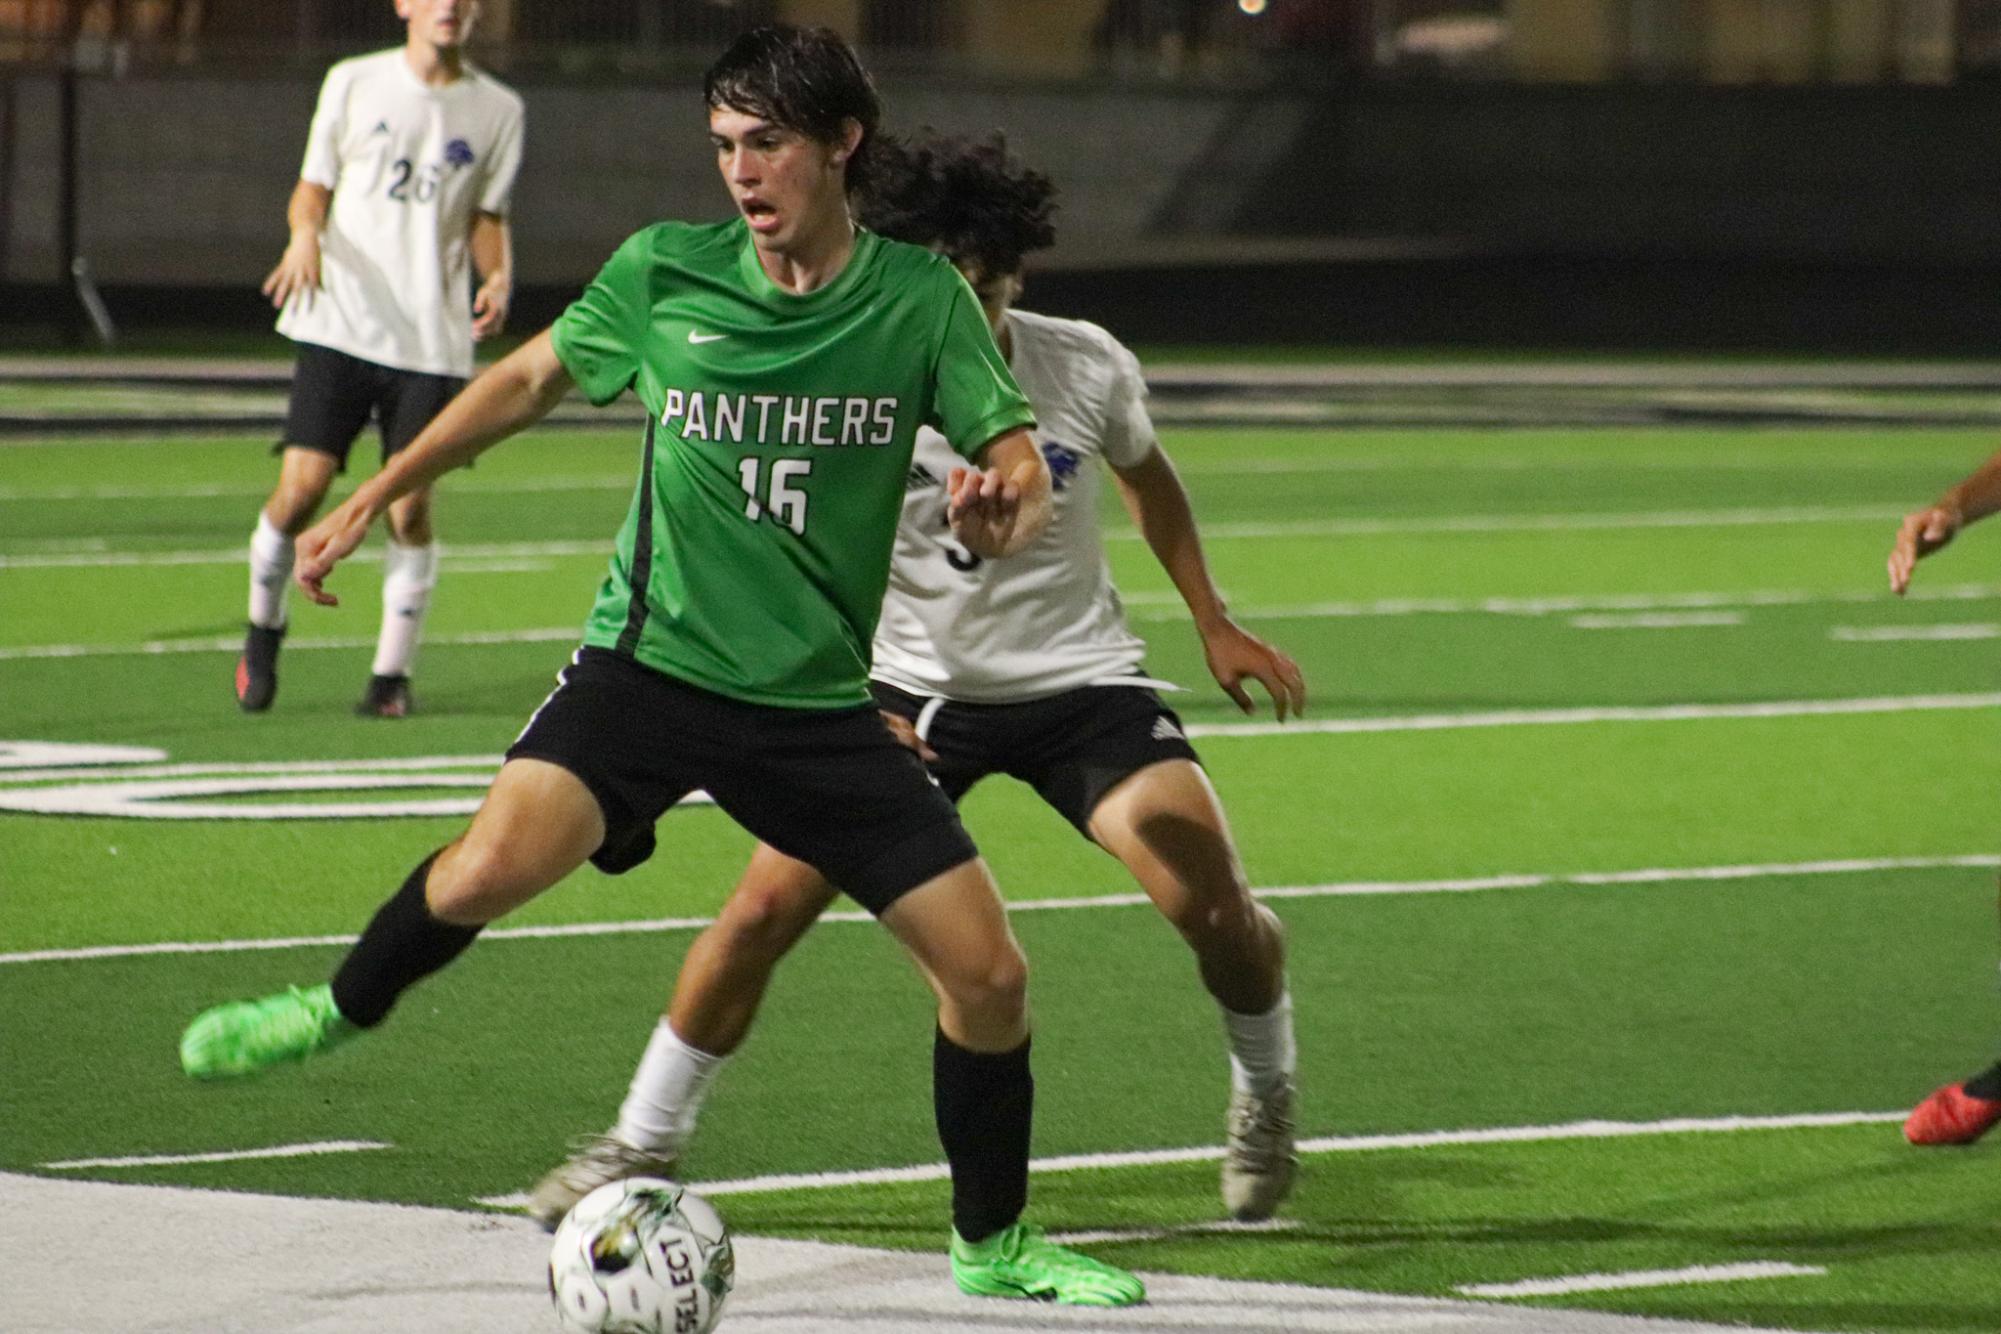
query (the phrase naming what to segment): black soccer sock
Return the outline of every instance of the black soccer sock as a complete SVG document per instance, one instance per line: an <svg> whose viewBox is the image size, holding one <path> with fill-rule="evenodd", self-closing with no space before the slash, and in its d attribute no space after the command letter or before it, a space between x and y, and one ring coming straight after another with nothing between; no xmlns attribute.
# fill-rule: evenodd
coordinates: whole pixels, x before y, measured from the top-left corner
<svg viewBox="0 0 2001 1334"><path fill-rule="evenodd" d="M1015 1223L1026 1205L1028 1189L1028 1167L1033 1105L1033 1089L1028 1040L1006 1053L978 1053L959 1046L939 1030L934 1041L934 1106L938 1133L950 1166L953 1194L953 1223L961 1239L978 1242Z"/></svg>
<svg viewBox="0 0 2001 1334"><path fill-rule="evenodd" d="M410 874L399 890L380 907L332 979L332 997L342 1016L360 1027L372 1027L382 1021L405 989L447 965L471 944L482 928L444 923L432 915L425 900L425 885L438 853L431 854Z"/></svg>
<svg viewBox="0 0 2001 1334"><path fill-rule="evenodd" d="M1963 1085L1964 1091L1972 1096L1988 1100L2001 1100L2001 1063L1997 1063L1986 1071L1965 1081Z"/></svg>

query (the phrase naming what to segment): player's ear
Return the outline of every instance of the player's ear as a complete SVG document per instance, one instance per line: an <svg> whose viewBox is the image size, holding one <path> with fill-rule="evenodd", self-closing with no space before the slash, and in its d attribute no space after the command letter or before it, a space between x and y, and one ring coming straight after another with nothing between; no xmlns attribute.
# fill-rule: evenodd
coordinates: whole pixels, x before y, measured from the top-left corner
<svg viewBox="0 0 2001 1334"><path fill-rule="evenodd" d="M856 118L848 117L843 120L839 136L832 143L831 160L837 165L845 164L858 150L865 135L864 127Z"/></svg>

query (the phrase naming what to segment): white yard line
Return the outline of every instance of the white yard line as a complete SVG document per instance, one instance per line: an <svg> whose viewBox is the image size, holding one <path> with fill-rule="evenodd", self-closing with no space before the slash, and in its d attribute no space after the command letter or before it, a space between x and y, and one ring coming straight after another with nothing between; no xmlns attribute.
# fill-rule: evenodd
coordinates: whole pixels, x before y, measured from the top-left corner
<svg viewBox="0 0 2001 1334"><path fill-rule="evenodd" d="M2001 869L2001 854L1985 853L1926 857L1847 858L1778 863L1644 868L1594 872L1509 874L1396 881L1360 881L1256 888L1251 892L1260 899L1274 900L1459 893L1573 887L1610 887L1751 880L1782 877L1953 869ZM353 942L353 934L89 946L0 953L0 966L172 954L200 954L341 946ZM649 934L706 928L713 917L681 917L489 929L480 938L485 941L575 938L606 935ZM1011 913L1088 910L1145 906L1151 901L1141 892L1097 896L1012 900L1007 907ZM861 924L875 920L863 910L825 912L820 923Z"/></svg>
<svg viewBox="0 0 2001 1334"><path fill-rule="evenodd" d="M1627 1289L1662 1287L1792 1277L1826 1276L1827 1270L1819 1266L1805 1266L1779 1261L1757 1261L1667 1269L1588 1274L1523 1280L1504 1283L1459 1285L1453 1290L1462 1295L1487 1298L1539 1297Z"/></svg>
<svg viewBox="0 0 2001 1334"><path fill-rule="evenodd" d="M1833 641L1863 643L1989 640L2001 637L2001 623L1948 623L1944 624L1900 626L1838 626L1829 628L1828 637Z"/></svg>
<svg viewBox="0 0 2001 1334"><path fill-rule="evenodd" d="M1192 725L1186 729L1190 737L1297 736L1619 723L1638 723L1856 715L1915 712L1979 710L2001 707L2001 693L1980 693L1757 701L1741 703L1646 706L1617 706L1449 713L1321 720L1297 719L1287 722Z"/></svg>
<svg viewBox="0 0 2001 1334"><path fill-rule="evenodd" d="M44 1170L73 1170L217 1163L266 1159L302 1157L386 1149L393 1146L385 1142L361 1140L338 1140L280 1145L263 1148L190 1154L87 1158L45 1162L39 1166Z"/></svg>
<svg viewBox="0 0 2001 1334"><path fill-rule="evenodd" d="M1672 629L1741 626L1747 618L1743 611L1675 611L1581 614L1570 617L1567 622L1572 628L1587 630Z"/></svg>
<svg viewBox="0 0 2001 1334"><path fill-rule="evenodd" d="M1332 537L1427 534L1490 534L1495 533L1702 528L1894 521L1903 511L1889 506L1804 506L1794 507L1581 513L1503 514L1391 517L1203 524L1203 537L1215 540L1244 540L1295 537ZM1144 537L1137 529L1123 527L1106 532L1109 540L1136 541Z"/></svg>
<svg viewBox="0 0 2001 1334"><path fill-rule="evenodd" d="M1333 537L1424 534L1466 534L1765 526L1888 521L1902 516L1900 508L1884 506L1811 506L1799 507L1585 513L1483 514L1448 516L1371 517L1271 522L1214 523L1203 526L1203 536L1212 540L1251 540L1286 537ZM241 548L147 552L66 553L20 553L0 555L0 570L37 568L208 565L235 565L246 559ZM603 555L605 541L467 544L452 547L452 554L462 557L530 557ZM1137 530L1123 526L1107 532L1109 540L1136 541L1143 537ZM381 560L380 550L364 550L348 560Z"/></svg>
<svg viewBox="0 0 2001 1334"><path fill-rule="evenodd" d="M1471 598L1402 598L1245 606L1236 610L1244 620L1390 618L1423 615L1490 615L1532 617L1577 613L1728 610L1765 607L1886 603L1888 594L1876 589L1841 591L1767 589L1655 594L1622 594ZM0 660L239 652L242 642L240 635L99 644L61 644L0 647ZM429 645L468 646L579 640L579 625L427 636ZM1172 590L1144 590L1122 596L1132 622L1184 623L1187 612ZM1983 583L1919 587L1905 596L1910 602L2001 600L2001 584ZM303 637L287 642L287 651L344 650L373 646L374 640L355 637ZM468 573L525 567L533 557L495 557L490 560L465 558Z"/></svg>
<svg viewBox="0 0 2001 1334"><path fill-rule="evenodd" d="M231 498L261 499L269 494L269 486L230 484L162 484L105 486L64 485L0 487L0 502L93 501ZM579 475L509 481L455 480L449 485L452 493L479 494L528 494L588 491L631 491L636 483L634 474L626 473L615 476Z"/></svg>
<svg viewBox="0 0 2001 1334"><path fill-rule="evenodd" d="M0 554L0 570L35 568L83 568L145 566L231 565L244 563L246 554L239 547L207 550ZM442 557L447 566L455 559L508 559L586 556L604 558L610 547L605 540L467 544L449 544ZM368 546L347 557L348 563L381 562L384 550L379 546Z"/></svg>
<svg viewBox="0 0 2001 1334"><path fill-rule="evenodd" d="M1649 594L1594 594L1524 597L1452 598L1397 598L1247 606L1240 609L1243 619L1361 618L1474 614L1532 617L1587 612L1723 609L1888 603L1889 595L1881 587L1851 590L1772 589ZM1906 596L1906 601L1975 601L2001 598L2001 583L1916 586ZM1182 621L1187 615L1177 601L1165 609L1150 609L1130 614L1129 619L1147 621Z"/></svg>
<svg viewBox="0 0 2001 1334"><path fill-rule="evenodd" d="M110 780L176 778L214 775L360 773L477 769L490 773L500 765L504 756L496 754L336 760L154 763L133 765L109 770L90 766L111 762L80 759L74 764L33 769L5 770L5 743L0 743L0 783L76 780L85 777ZM145 753L148 759L163 758L161 751Z"/></svg>
<svg viewBox="0 0 2001 1334"><path fill-rule="evenodd" d="M1188 476L1277 476L1374 473L1494 473L1606 471L1611 472L1755 472L1787 473L1792 465L1785 461L1733 458L1640 459L1602 455L1545 456L1321 455L1311 454L1208 458L1191 455L1174 461L1177 471ZM270 487L240 483L161 483L157 484L89 485L67 484L0 486L0 503L134 501L235 498L261 501ZM593 491L630 492L637 482L632 472L569 475L513 480L456 479L448 484L452 493L514 495ZM1883 461L1857 457L1849 460L1815 460L1815 471L1884 471Z"/></svg>
<svg viewBox="0 0 2001 1334"><path fill-rule="evenodd" d="M1719 1134L1766 1130L1826 1128L1899 1123L1908 1112L1858 1111L1753 1117L1676 1118L1649 1122L1585 1121L1557 1124L1413 1132L1366 1136L1338 1136L1301 1140L1296 1147L1301 1155L1379 1151L1454 1146L1646 1137L1675 1134ZM714 1196L942 1180L950 1176L947 1163L818 1173L779 1174L750 1178L694 1183L702 1195ZM1050 1157L1031 1161L1032 1172L1055 1173L1221 1160L1223 1148L1215 1144L1173 1148ZM520 1208L527 1200L523 1194L476 1199L475 1203L502 1209Z"/></svg>

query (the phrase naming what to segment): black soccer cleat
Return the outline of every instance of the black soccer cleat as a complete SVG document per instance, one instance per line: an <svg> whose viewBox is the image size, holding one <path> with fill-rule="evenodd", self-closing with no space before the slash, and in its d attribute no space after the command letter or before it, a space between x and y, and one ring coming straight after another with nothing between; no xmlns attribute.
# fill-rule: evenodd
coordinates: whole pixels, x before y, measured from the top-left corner
<svg viewBox="0 0 2001 1334"><path fill-rule="evenodd" d="M276 662L281 642L286 632L284 627L269 629L252 625L248 629L243 652L236 666L234 681L237 701L244 712L261 712L269 709L277 691Z"/></svg>
<svg viewBox="0 0 2001 1334"><path fill-rule="evenodd" d="M406 675L373 675L362 698L355 707L355 714L364 717L397 718L408 716L412 709L410 678Z"/></svg>

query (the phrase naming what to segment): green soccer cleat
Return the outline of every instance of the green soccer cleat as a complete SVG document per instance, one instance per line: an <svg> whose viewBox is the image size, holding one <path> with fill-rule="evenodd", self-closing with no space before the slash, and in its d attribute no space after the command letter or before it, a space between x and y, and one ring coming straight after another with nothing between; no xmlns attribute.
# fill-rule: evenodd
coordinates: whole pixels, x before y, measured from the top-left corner
<svg viewBox="0 0 2001 1334"><path fill-rule="evenodd" d="M1031 1298L1079 1305L1109 1307L1135 1305L1145 1300L1145 1287L1137 1276L1047 1240L1040 1229L1019 1222L978 1243L967 1243L954 1232L951 1248L951 1268L959 1290L971 1295Z"/></svg>
<svg viewBox="0 0 2001 1334"><path fill-rule="evenodd" d="M299 1060L314 1052L328 1049L358 1031L335 1007L328 984L307 988L292 987L283 993L251 1001L234 1002L211 1008L196 1017L183 1034L179 1054L184 1071L195 1078L219 1078L250 1074L284 1061Z"/></svg>

